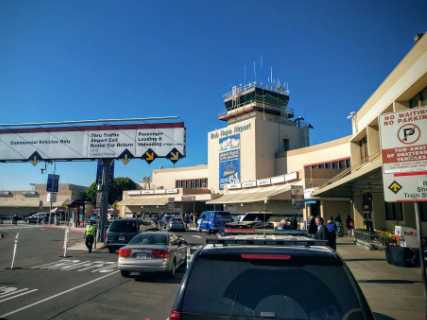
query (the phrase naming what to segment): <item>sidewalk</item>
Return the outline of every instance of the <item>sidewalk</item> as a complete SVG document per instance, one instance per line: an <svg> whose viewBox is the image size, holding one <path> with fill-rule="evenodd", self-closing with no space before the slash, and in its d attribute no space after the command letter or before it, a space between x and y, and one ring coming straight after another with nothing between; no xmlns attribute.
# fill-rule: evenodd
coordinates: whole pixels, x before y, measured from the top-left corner
<svg viewBox="0 0 427 320"><path fill-rule="evenodd" d="M385 255L384 251L371 251L359 246L352 245L350 241L339 241L337 249L338 253L349 267L359 284L366 297L373 312L390 317L378 318L381 319L392 319L401 320L412 319L410 320L426 319L424 313L424 305L423 284L421 278L421 273L419 268L410 268L398 267L388 264L385 259Z"/></svg>
<svg viewBox="0 0 427 320"><path fill-rule="evenodd" d="M83 240L81 241L75 242L70 244L68 248L68 250L73 251L87 251L87 248L84 241ZM93 248L93 252L98 251L105 248L105 247L104 243L100 242L97 242L96 245L97 246Z"/></svg>

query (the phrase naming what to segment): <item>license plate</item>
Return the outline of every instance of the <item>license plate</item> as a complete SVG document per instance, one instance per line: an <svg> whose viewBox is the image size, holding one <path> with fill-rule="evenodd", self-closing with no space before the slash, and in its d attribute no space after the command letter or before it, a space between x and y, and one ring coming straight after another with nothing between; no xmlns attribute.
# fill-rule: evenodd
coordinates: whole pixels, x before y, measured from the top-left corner
<svg viewBox="0 0 427 320"><path fill-rule="evenodd" d="M144 260L151 259L151 258L148 254L144 253L136 253L135 258L139 260Z"/></svg>
<svg viewBox="0 0 427 320"><path fill-rule="evenodd" d="M120 241L125 241L126 240L125 236L119 236L118 239Z"/></svg>

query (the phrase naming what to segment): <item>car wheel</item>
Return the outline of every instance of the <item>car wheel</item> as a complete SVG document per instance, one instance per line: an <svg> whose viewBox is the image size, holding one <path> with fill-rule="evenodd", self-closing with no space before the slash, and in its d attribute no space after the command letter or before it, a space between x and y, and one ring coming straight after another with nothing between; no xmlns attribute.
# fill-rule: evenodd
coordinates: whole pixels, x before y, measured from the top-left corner
<svg viewBox="0 0 427 320"><path fill-rule="evenodd" d="M130 276L130 272L129 271L121 270L121 275L126 278L129 278Z"/></svg>
<svg viewBox="0 0 427 320"><path fill-rule="evenodd" d="M108 247L109 254L110 253L115 253L116 252L115 248L111 247Z"/></svg>

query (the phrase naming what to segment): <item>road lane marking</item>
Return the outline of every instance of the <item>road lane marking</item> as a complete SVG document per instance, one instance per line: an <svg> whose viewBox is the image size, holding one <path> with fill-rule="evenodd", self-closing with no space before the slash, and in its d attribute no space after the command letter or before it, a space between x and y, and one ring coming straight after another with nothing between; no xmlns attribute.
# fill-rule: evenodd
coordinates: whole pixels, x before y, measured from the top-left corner
<svg viewBox="0 0 427 320"><path fill-rule="evenodd" d="M17 298L24 295L32 293L38 291L38 289L33 289L28 291L26 291L16 295L14 295L4 299L1 299L0 302L1 303Z"/></svg>
<svg viewBox="0 0 427 320"><path fill-rule="evenodd" d="M60 260L45 264L32 267L32 269L58 270L61 271L72 271L81 272L88 271L94 273L103 273L112 272L117 269L117 262L106 261L98 260L93 261L91 260L84 260L64 259L60 259Z"/></svg>
<svg viewBox="0 0 427 320"><path fill-rule="evenodd" d="M0 299L4 298L4 297L19 293L25 291L30 290L27 288L19 289L14 287L10 287L6 289L11 289L4 292L6 293L4 293L0 294Z"/></svg>
<svg viewBox="0 0 427 320"><path fill-rule="evenodd" d="M202 239L202 236L198 235L193 235L191 236L198 239Z"/></svg>
<svg viewBox="0 0 427 320"><path fill-rule="evenodd" d="M46 264L38 265L31 268L34 269L41 269L48 268L46 267L59 263L57 262L61 262L68 259L62 259L62 260L51 262Z"/></svg>
<svg viewBox="0 0 427 320"><path fill-rule="evenodd" d="M12 230L27 229L31 229L40 228L40 226L17 226L11 227L13 226L1 227L0 225L0 231L5 230Z"/></svg>
<svg viewBox="0 0 427 320"><path fill-rule="evenodd" d="M85 283L79 285L58 293L35 302L19 308L2 315L0 315L0 318L5 318L12 315L30 308L32 307L51 300L68 293L79 289L92 284L98 281L99 281L116 274L120 272L118 270L100 277L94 279Z"/></svg>

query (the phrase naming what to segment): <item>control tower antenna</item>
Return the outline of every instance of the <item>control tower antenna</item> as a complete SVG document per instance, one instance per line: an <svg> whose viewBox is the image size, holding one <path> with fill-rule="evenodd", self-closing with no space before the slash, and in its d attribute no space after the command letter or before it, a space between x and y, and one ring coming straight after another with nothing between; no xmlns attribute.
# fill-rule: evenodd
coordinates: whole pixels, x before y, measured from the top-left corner
<svg viewBox="0 0 427 320"><path fill-rule="evenodd" d="M253 61L253 65L254 77L254 82L256 82L256 63L257 62Z"/></svg>
<svg viewBox="0 0 427 320"><path fill-rule="evenodd" d="M273 83L273 68L271 65L270 70L270 82Z"/></svg>

